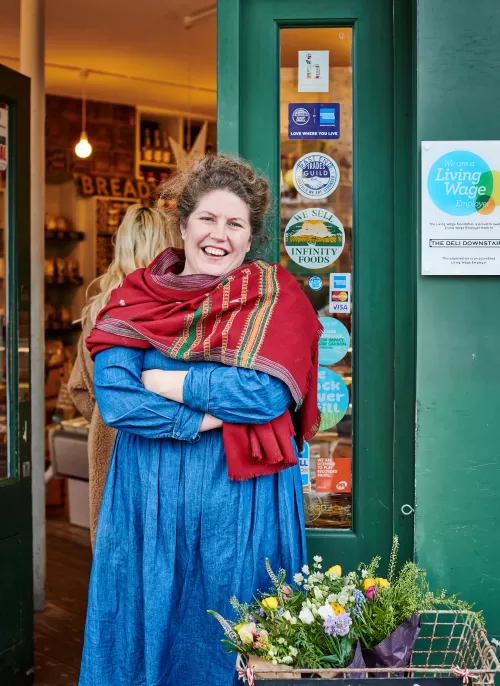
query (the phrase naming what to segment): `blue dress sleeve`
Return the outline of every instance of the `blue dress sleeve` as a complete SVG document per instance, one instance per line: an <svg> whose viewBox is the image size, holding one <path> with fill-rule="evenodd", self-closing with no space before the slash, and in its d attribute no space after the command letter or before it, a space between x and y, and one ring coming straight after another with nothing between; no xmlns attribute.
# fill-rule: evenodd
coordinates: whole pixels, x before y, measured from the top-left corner
<svg viewBox="0 0 500 686"><path fill-rule="evenodd" d="M206 368L193 366L187 374L183 389L183 401L190 409L208 413L225 422L234 423L264 424L281 415L288 409L292 400L289 389L284 382L265 373L242 368L223 366L215 368Z"/></svg>
<svg viewBox="0 0 500 686"><path fill-rule="evenodd" d="M141 379L144 351L122 347L115 347L97 354L94 366L94 383L96 400L104 422L111 427L148 438L171 438L188 441L193 441L199 439L199 431L204 413L167 399L145 389Z"/></svg>

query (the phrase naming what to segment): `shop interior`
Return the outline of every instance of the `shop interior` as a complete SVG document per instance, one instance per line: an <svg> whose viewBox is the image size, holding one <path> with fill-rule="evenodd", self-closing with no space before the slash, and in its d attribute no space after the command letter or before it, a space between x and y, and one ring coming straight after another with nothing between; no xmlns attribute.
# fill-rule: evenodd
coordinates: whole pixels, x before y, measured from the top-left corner
<svg viewBox="0 0 500 686"><path fill-rule="evenodd" d="M76 684L81 650L91 552L89 534L87 438L89 425L77 414L66 388L81 330L79 319L89 285L105 272L113 256L113 237L130 202L154 203L157 185L174 173L190 153L217 151L216 94L216 7L200 0L147 0L142 3L99 2L92 0L57 1L47 5L46 38L46 169L44 235L45 239L45 369L47 580L46 611L36 615L36 684ZM352 274L352 38L350 29L282 29L281 34L281 105L280 128L281 150L281 263L293 272L320 316L330 318L329 285L332 272ZM343 355L326 357L319 363L342 378L348 398L341 419L324 424L301 461L308 528L345 529L352 528L352 313L334 315L348 333ZM343 250L335 263L313 270L292 260L286 248L288 222L299 210L320 206L340 219L344 234ZM341 137L337 140L295 140L289 136L289 103L339 102ZM305 200L294 188L293 165L304 153L322 151L334 158L340 169L340 182L334 193L320 201ZM329 88L322 92L297 92L297 54L298 50L329 50ZM9 3L0 28L0 62L16 70L19 65L19 3ZM6 394L4 381L0 429L6 426ZM21 384L27 380L29 346L25 340L26 365L21 367ZM0 229L6 209L0 176ZM4 255L0 253L0 284L5 272Z"/></svg>

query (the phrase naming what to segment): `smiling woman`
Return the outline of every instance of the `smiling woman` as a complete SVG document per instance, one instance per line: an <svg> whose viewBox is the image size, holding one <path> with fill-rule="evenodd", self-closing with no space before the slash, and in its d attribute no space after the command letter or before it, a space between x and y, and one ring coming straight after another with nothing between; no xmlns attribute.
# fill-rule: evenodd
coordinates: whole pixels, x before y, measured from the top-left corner
<svg viewBox="0 0 500 686"><path fill-rule="evenodd" d="M280 266L246 258L254 239L262 236L269 195L269 185L244 161L223 155L209 156L162 187L160 200L166 205L169 219L183 237L185 251L166 250L151 265L128 276L101 312L86 344L95 360L95 393L104 421L118 430L98 524L90 591L80 686L113 686L117 683L203 686L207 683L229 686L235 681L234 659L220 650L220 635L212 629L208 608L230 615L229 598L234 594L250 602L256 587L265 589L268 579L262 560L267 557L275 568L299 569L306 561L303 501L297 446L310 438L320 425L317 403L317 343L321 328L314 310L293 277Z"/></svg>
<svg viewBox="0 0 500 686"><path fill-rule="evenodd" d="M245 202L228 190L222 189L210 192L202 197L198 206L186 221L181 224L180 228L185 247L186 259L183 275L202 274L220 276L241 265L251 247L251 234L249 210Z"/></svg>

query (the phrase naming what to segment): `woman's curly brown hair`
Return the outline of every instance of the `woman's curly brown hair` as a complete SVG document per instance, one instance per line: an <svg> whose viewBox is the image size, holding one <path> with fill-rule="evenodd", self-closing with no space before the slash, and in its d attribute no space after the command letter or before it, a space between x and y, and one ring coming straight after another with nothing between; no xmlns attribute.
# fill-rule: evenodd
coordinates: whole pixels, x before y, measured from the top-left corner
<svg viewBox="0 0 500 686"><path fill-rule="evenodd" d="M158 188L158 205L167 211L173 221L184 225L204 195L216 190L228 190L245 202L249 209L252 239L264 239L264 218L269 207L270 197L269 182L255 172L251 165L242 159L226 154L210 154L194 164L191 168L175 174Z"/></svg>

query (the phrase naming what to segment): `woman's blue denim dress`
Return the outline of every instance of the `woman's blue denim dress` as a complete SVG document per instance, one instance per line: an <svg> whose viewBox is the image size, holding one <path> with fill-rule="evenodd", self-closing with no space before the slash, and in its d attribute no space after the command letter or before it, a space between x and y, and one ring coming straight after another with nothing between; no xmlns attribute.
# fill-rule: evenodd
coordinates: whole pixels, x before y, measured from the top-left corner
<svg viewBox="0 0 500 686"><path fill-rule="evenodd" d="M238 482L228 479L221 430L198 433L205 411L227 422L264 423L282 414L292 401L287 387L280 381L261 372L201 362L190 364L168 359L155 350L144 351L119 347L98 354L95 363L95 392L104 421L119 430L112 457L100 513L90 585L85 640L79 686L229 686L236 683L235 655L226 653L221 643L224 634L215 619L206 613L209 608L231 617L230 597L235 594L242 602L250 601L256 590L269 588L265 565L266 556L276 570L281 567L294 574L306 561L306 552L301 478L299 466L274 475ZM189 369L184 386L184 406L145 390L140 379L142 369Z"/></svg>

